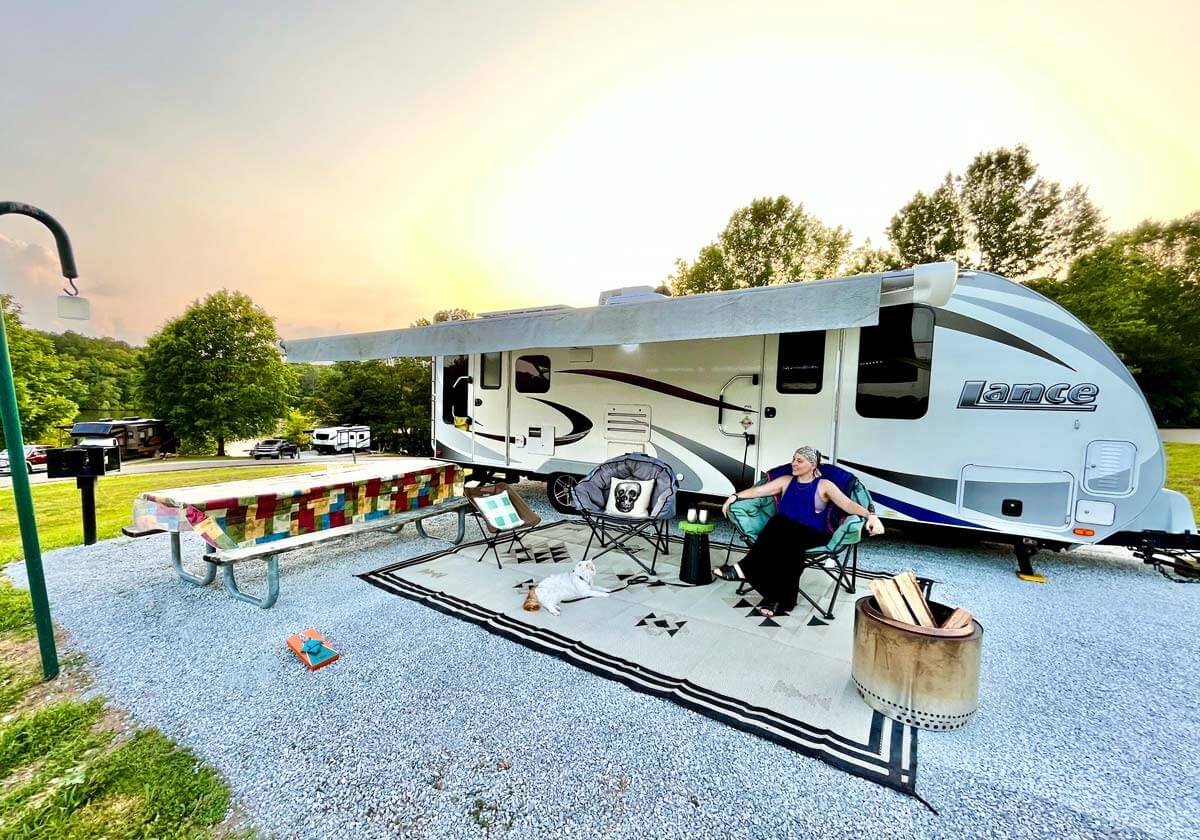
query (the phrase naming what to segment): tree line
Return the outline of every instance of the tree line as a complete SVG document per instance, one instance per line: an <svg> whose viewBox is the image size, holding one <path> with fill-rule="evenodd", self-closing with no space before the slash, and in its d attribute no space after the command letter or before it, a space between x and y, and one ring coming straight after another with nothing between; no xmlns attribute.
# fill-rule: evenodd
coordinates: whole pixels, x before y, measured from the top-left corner
<svg viewBox="0 0 1200 840"><path fill-rule="evenodd" d="M958 174L951 172L929 191L919 191L889 219L886 246L853 245L850 230L825 223L786 196L760 198L734 211L722 232L690 261L679 259L661 291L681 295L888 270L947 259L1019 280L1065 307L1099 334L1125 362L1142 388L1161 426L1200 426L1200 254L1200 212L1170 222L1145 222L1130 231L1110 233L1084 186L1059 184L1041 177L1027 147L981 152ZM23 326L20 305L9 295L0 295L25 438L30 441L58 442L58 427L74 419L135 414L164 418L183 440L184 451L223 454L226 440L276 434L305 445L307 430L325 423L370 425L374 442L387 450L429 454L431 369L429 359L401 359L321 365L289 365L278 355L275 320L242 293L223 290L197 301L138 348L114 339L42 332ZM470 312L446 309L413 325L472 317Z"/></svg>
<svg viewBox="0 0 1200 840"><path fill-rule="evenodd" d="M680 295L802 281L815 278L885 271L953 258L963 267L990 271L1021 282L1063 306L1102 337L1132 371L1161 426L1200 426L1200 305L1200 211L1170 222L1146 221L1130 231L1109 233L1101 213L1081 184L1067 186L1042 178L1027 146L981 152L960 174L948 173L934 189L918 192L892 216L887 227L888 245L852 247L852 233L840 226L828 225L786 196L760 198L733 212L724 230L691 260L678 259L663 291Z"/></svg>
<svg viewBox="0 0 1200 840"><path fill-rule="evenodd" d="M370 425L376 446L415 455L430 455L430 359L402 359L317 365L285 363L276 348L278 339L274 319L243 293L222 290L199 300L138 347L110 338L92 338L72 332L57 334L30 329L22 323L20 305L9 295L0 295L25 441L59 444L62 427L77 419L139 415L163 418L180 438L184 454L225 454L226 441L274 434L307 446L311 428L327 424ZM471 317L466 310L445 310L434 314L432 321ZM414 325L431 323L422 317Z"/></svg>

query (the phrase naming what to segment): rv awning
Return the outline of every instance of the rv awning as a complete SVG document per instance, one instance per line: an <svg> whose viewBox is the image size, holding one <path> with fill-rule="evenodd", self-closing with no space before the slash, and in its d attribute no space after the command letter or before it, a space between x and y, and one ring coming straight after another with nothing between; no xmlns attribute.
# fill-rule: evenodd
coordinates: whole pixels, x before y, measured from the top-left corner
<svg viewBox="0 0 1200 840"><path fill-rule="evenodd" d="M439 356L543 347L597 346L687 340L869 326L877 324L882 292L901 303L923 298L919 291L932 283L947 299L957 274L957 266L950 262L902 271L628 303L491 316L410 328L282 341L282 346L290 362L351 361L397 357Z"/></svg>

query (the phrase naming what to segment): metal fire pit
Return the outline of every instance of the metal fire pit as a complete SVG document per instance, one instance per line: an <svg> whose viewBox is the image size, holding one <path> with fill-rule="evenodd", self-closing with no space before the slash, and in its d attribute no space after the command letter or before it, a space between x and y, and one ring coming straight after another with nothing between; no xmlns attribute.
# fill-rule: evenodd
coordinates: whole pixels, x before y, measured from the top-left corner
<svg viewBox="0 0 1200 840"><path fill-rule="evenodd" d="M964 727L977 709L980 658L983 627L976 621L962 630L945 630L915 626L889 619L880 612L873 596L866 596L856 601L852 677L860 694L868 705L892 719L924 729L947 731ZM934 619L939 625L955 608L933 602L928 602Z"/></svg>

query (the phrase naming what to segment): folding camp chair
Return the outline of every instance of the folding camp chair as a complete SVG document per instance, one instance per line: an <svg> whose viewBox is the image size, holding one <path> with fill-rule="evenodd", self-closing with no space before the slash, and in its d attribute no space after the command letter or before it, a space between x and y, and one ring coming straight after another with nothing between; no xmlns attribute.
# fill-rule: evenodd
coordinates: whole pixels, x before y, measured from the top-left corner
<svg viewBox="0 0 1200 840"><path fill-rule="evenodd" d="M521 550L528 556L533 557L521 537L541 523L540 518L511 486L501 482L489 485L474 487L464 487L464 496L471 502L473 514L488 547L477 560L482 561L490 549L496 558L498 568L503 568L496 545L507 538L509 542L506 552L512 552L514 545L520 545ZM520 518L520 523L510 528L500 529L493 525L483 511L483 507L487 499L502 492L506 492L514 510Z"/></svg>
<svg viewBox="0 0 1200 840"><path fill-rule="evenodd" d="M603 550L590 559L595 559L613 550L619 550L651 574L655 574L655 566L659 552L669 554L668 527L674 517L678 482L673 467L659 460L639 453L629 453L609 460L597 466L572 489L572 501L592 531L584 556L588 556L593 540L598 538ZM605 513L613 480L653 480L650 503L645 517L622 516ZM635 537L642 537L653 545L654 552L650 567L637 557L629 543Z"/></svg>
<svg viewBox="0 0 1200 840"><path fill-rule="evenodd" d="M849 595L856 592L858 565L858 546L862 539L865 518L855 515L845 515L824 545L806 550L802 559L801 584L804 572L810 569L820 571L832 579L834 584L828 605L825 609L801 586L798 593L827 620L833 620L833 610L839 593L843 588ZM761 497L737 501L730 506L728 519L739 539L749 548L754 542L769 518L775 513L777 502L776 497ZM833 481L853 501L874 512L873 502L867 490L854 474L832 464L823 464L819 468L822 477ZM791 468L789 464L777 467L768 472L762 483L789 473ZM742 595L749 584L743 583L737 591ZM732 542L727 551L727 564L733 549Z"/></svg>

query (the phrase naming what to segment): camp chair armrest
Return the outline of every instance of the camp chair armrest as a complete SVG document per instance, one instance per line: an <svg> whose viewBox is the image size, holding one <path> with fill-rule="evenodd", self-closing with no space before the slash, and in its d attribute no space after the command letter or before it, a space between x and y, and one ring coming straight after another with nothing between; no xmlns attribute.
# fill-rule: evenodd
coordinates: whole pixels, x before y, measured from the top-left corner
<svg viewBox="0 0 1200 840"><path fill-rule="evenodd" d="M753 542L757 537L766 523L775 512L775 498L771 496L737 500L733 502L726 513L726 519L739 534L749 542Z"/></svg>

